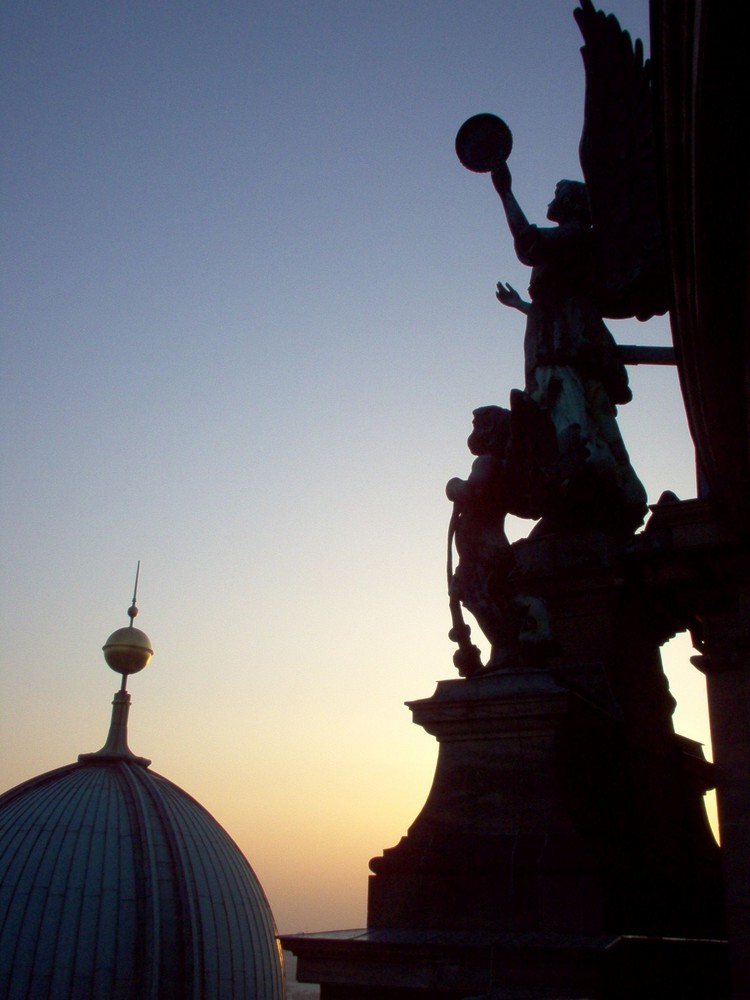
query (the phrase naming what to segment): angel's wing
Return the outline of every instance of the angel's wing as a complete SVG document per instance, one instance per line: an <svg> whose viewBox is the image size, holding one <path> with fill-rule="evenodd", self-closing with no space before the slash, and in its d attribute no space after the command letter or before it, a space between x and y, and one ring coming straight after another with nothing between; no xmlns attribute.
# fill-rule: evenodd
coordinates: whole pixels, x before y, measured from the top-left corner
<svg viewBox="0 0 750 1000"><path fill-rule="evenodd" d="M640 39L633 45L629 33L622 30L616 18L595 9L591 0L580 0L581 6L573 12L585 42L582 51L586 77L584 125L580 145L580 159L590 198L601 273L601 305L604 315L614 318L635 316L642 320L668 309L668 292L658 204L650 66L644 59Z"/></svg>

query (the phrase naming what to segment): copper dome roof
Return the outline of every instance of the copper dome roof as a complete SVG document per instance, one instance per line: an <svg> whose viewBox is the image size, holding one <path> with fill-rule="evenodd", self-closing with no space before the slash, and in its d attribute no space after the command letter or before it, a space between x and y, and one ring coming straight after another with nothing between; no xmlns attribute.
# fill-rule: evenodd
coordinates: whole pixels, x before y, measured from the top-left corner
<svg viewBox="0 0 750 1000"><path fill-rule="evenodd" d="M204 808L173 783L132 759L92 758L39 776L0 796L0 996L23 1000L177 999L282 1000L283 976L272 913L256 876L236 844Z"/></svg>

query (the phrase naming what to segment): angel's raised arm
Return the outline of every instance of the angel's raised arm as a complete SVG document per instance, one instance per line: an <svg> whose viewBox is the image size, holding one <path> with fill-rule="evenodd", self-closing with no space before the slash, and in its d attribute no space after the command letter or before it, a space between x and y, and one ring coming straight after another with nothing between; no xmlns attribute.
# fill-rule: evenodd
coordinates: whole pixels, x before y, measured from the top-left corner
<svg viewBox="0 0 750 1000"><path fill-rule="evenodd" d="M527 219L511 190L512 179L506 163L502 163L493 170L491 174L494 186L501 199L510 231L515 240L529 229L529 224Z"/></svg>

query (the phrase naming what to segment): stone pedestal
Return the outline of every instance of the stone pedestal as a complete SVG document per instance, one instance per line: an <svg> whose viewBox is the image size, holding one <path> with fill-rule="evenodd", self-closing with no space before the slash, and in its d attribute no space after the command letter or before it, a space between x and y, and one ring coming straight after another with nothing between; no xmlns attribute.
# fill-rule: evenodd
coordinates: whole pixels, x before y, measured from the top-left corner
<svg viewBox="0 0 750 1000"><path fill-rule="evenodd" d="M619 716L571 689L549 669L499 673L474 680L441 682L432 698L410 703L416 721L438 739L440 747L434 782L425 806L400 843L371 861L368 927L600 934L612 933L675 934L717 933L718 902L716 896L717 852L698 810L706 768L697 745L673 737L660 753L635 753ZM605 690L598 667L576 669L575 680L581 689ZM639 788L639 772L648 772Z"/></svg>
<svg viewBox="0 0 750 1000"><path fill-rule="evenodd" d="M569 931L603 927L603 902L596 875L597 859L586 849L573 823L571 776L580 766L570 741L575 717L583 730L596 730L605 721L580 698L559 685L548 671L497 674L470 682L442 681L432 698L410 704L416 722L439 739L440 751L433 786L425 806L400 844L371 861L367 926L453 930L546 930ZM570 758L568 767L560 769L561 754Z"/></svg>
<svg viewBox="0 0 750 1000"><path fill-rule="evenodd" d="M549 669L497 673L470 681L442 681L431 698L409 703L416 722L438 738L440 746L435 778L427 802L401 842L371 861L367 930L287 937L282 942L298 956L298 979L322 983L321 1000L460 1000L477 997L516 1000L527 998L715 998L726 996L726 944L721 938L717 885L717 852L707 829L696 825L698 803L709 778L699 746L673 736L668 753L651 757L652 785L662 784L662 808L654 812L650 790L644 803L635 786L636 771L647 763L643 754L635 767L619 716L569 687ZM607 692L598 667L570 670L580 690Z"/></svg>

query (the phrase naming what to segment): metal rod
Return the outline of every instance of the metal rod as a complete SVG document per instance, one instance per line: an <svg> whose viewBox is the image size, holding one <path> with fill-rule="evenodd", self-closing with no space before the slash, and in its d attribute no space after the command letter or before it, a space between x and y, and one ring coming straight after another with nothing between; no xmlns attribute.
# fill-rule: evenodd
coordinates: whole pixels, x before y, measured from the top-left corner
<svg viewBox="0 0 750 1000"><path fill-rule="evenodd" d="M618 349L622 362L627 365L649 364L654 365L675 365L675 352L673 347L666 347L626 345L618 345Z"/></svg>

